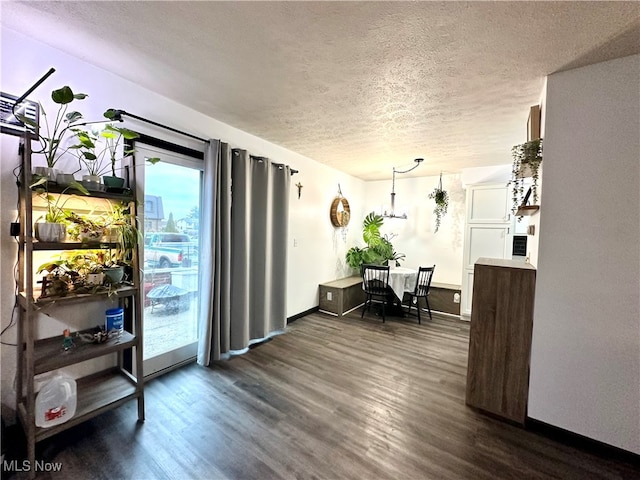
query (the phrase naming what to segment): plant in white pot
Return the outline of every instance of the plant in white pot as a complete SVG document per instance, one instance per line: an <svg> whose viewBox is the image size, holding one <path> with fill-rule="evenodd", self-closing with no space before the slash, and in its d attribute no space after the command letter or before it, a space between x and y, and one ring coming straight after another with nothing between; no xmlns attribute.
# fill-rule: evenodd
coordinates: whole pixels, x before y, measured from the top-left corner
<svg viewBox="0 0 640 480"><path fill-rule="evenodd" d="M88 96L83 93L74 93L69 86L65 86L52 92L51 97L54 103L59 105L54 121L51 125L44 109L40 104L40 111L45 123L35 121L21 114L15 116L22 122L31 127L37 132L40 148L32 150L34 154L43 154L47 167L39 167L45 169L41 173L46 176L51 181L55 181L57 173L55 169L56 163L70 149L63 146L63 141L73 126L78 124L83 117L81 113L77 111L73 111L69 112L69 105L76 100L82 100Z"/></svg>
<svg viewBox="0 0 640 480"><path fill-rule="evenodd" d="M83 250L79 251L68 251L63 254L67 267L79 273L81 276L85 285L90 286L101 286L104 282L104 277L102 261L103 255L101 251Z"/></svg>
<svg viewBox="0 0 640 480"><path fill-rule="evenodd" d="M47 177L40 177L36 176L34 183L31 184L31 188L35 190L39 197L43 199L46 203L46 210L43 216L37 219L34 226L36 240L43 242L61 242L65 239L67 223L66 218L71 213L64 208L67 202L72 196L63 195L71 188L75 189L86 196L90 193L78 182L73 182L58 195L51 194L48 189L48 184Z"/></svg>
<svg viewBox="0 0 640 480"><path fill-rule="evenodd" d="M107 226L104 218L100 216L80 215L75 212L68 212L65 219L72 224L68 228L69 235L74 239L84 243L99 242L105 234Z"/></svg>

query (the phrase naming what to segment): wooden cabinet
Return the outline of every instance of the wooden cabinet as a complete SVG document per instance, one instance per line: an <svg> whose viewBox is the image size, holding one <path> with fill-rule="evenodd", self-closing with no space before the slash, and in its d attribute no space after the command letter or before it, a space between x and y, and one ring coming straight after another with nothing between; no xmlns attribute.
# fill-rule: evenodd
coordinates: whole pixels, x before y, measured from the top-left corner
<svg viewBox="0 0 640 480"><path fill-rule="evenodd" d="M138 255L137 248L131 248L131 278L126 281L116 280L106 286L85 283L83 287L67 291L60 295L44 294L40 275L36 275L37 264L33 258L46 259L45 263L68 254L87 255L93 251L97 258L105 257L118 248L119 242L113 239L67 242L40 242L33 236L34 222L42 212L42 205L38 205L38 194L30 188L31 174L30 143L27 138L21 145L22 159L22 172L20 180L20 232L18 254L18 288L17 303L19 308L16 388L18 416L24 428L27 439L29 464L34 465L36 443L134 398L138 403L138 420L144 420L144 401L142 355L142 327ZM74 416L64 423L44 428L35 426L35 415L37 394L35 386L38 375L114 354L116 366L77 379L77 406ZM69 349L62 348L66 338L62 335L37 339L43 312L55 318L61 306L68 313L75 310L81 319L86 314L88 302L107 302L112 306L123 307L125 331L118 335L112 335L103 343L84 342L77 334L94 332L94 328L81 332L70 332L74 343ZM81 196L88 217L96 211L111 212L121 206L129 211L128 221L135 226L136 199L133 188L127 193L92 192L89 196ZM47 197L71 197L80 192L52 184L47 186ZM104 317L85 319L91 324L104 323ZM86 212L75 207L73 211L79 215ZM133 173L130 181L136 182Z"/></svg>
<svg viewBox="0 0 640 480"><path fill-rule="evenodd" d="M323 312L338 316L342 316L363 304L366 300L366 296L362 287L362 278L358 276L344 278L319 285L319 310Z"/></svg>
<svg viewBox="0 0 640 480"><path fill-rule="evenodd" d="M471 317L466 394L466 404L521 424L526 422L529 372L536 271L534 267L522 262L504 259L479 258L474 267L473 303Z"/></svg>

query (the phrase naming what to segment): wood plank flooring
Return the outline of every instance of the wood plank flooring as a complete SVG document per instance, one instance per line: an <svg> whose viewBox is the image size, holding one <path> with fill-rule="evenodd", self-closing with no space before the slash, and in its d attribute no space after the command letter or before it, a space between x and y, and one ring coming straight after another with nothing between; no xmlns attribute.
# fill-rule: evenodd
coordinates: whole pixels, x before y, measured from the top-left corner
<svg viewBox="0 0 640 480"><path fill-rule="evenodd" d="M156 479L537 479L640 478L639 466L598 456L477 413L464 404L469 327L467 323L435 317L419 326L413 319L388 318L385 324L371 314L361 320L357 311L342 319L315 313L290 324L287 335L280 335L242 355L208 369L193 364L148 382L146 392L146 422L138 425L135 401L38 444L38 459L62 463L61 474L44 473L37 478Z"/></svg>

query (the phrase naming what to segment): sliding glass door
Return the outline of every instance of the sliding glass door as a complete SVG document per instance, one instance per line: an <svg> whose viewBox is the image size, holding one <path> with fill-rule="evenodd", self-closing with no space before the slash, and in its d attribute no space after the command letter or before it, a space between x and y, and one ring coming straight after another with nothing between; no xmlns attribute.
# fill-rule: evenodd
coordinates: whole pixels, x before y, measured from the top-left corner
<svg viewBox="0 0 640 480"><path fill-rule="evenodd" d="M198 278L199 226L203 161L141 144L136 144L136 156L138 165L143 158L160 157L159 163L152 165L145 162L143 175L139 174L138 198L144 200L139 217L141 221L144 240L140 253L143 267L142 273L144 312L143 316L144 334L143 350L145 377L195 358L197 353L197 312Z"/></svg>

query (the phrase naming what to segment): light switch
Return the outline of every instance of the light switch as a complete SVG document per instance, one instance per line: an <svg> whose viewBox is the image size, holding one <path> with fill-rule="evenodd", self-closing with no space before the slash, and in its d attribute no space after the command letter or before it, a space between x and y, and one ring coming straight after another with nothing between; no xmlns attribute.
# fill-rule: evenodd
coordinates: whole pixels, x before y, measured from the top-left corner
<svg viewBox="0 0 640 480"><path fill-rule="evenodd" d="M332 292L327 292L327 299L328 301L332 301Z"/></svg>

